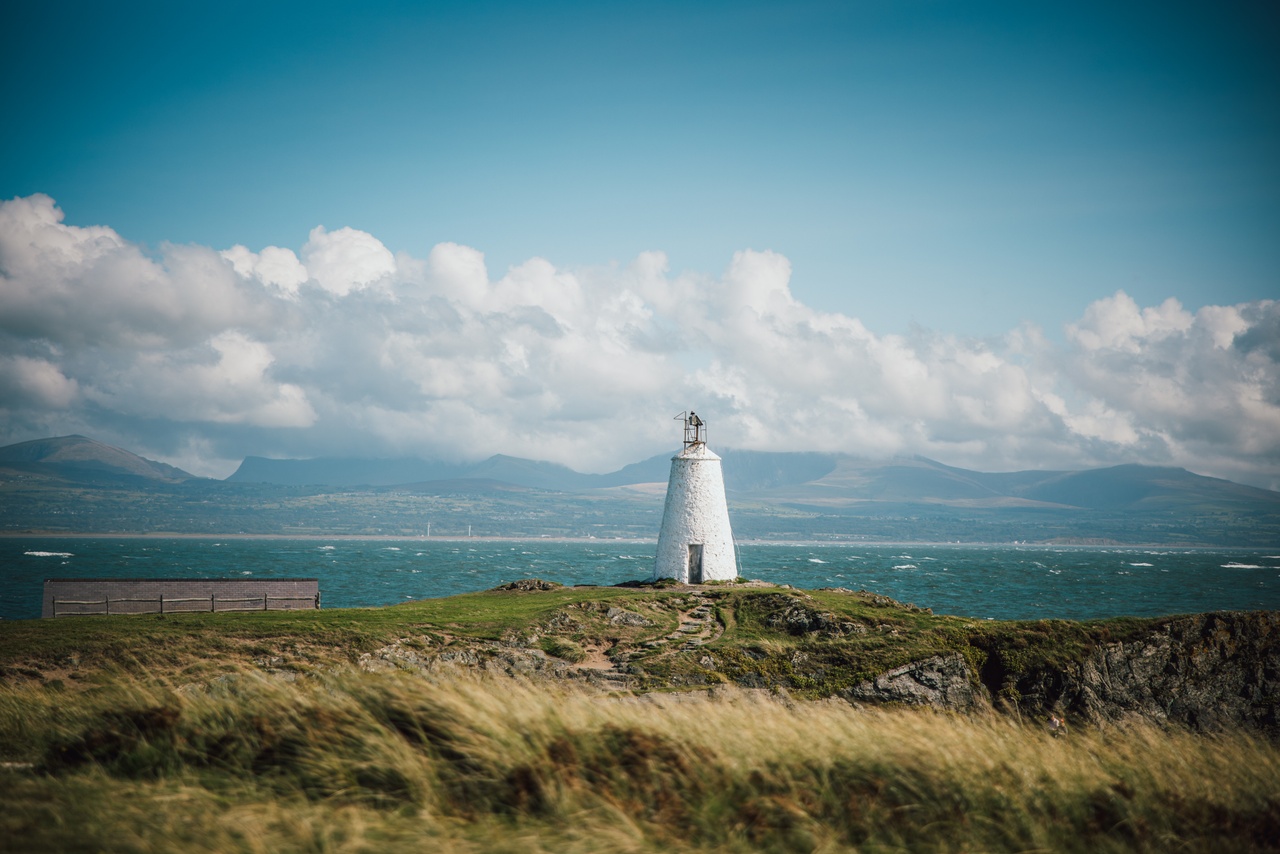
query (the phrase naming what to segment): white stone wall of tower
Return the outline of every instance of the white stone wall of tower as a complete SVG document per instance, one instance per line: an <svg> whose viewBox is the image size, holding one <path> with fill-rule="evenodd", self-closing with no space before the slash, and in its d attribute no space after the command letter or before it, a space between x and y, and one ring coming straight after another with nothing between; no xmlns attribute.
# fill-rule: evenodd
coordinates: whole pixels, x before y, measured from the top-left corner
<svg viewBox="0 0 1280 854"><path fill-rule="evenodd" d="M738 576L735 550L726 501L720 457L707 449L703 444L691 445L673 458L657 549L654 578L671 578L689 583L689 544L702 544L703 581L732 580Z"/></svg>

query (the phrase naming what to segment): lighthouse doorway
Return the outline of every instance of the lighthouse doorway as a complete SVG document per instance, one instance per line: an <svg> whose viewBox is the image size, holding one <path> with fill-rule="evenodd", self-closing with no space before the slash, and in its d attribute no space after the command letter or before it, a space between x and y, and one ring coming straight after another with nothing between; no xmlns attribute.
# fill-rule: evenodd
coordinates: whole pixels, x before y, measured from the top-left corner
<svg viewBox="0 0 1280 854"><path fill-rule="evenodd" d="M689 544L688 549L688 583L693 584L703 584L703 544Z"/></svg>

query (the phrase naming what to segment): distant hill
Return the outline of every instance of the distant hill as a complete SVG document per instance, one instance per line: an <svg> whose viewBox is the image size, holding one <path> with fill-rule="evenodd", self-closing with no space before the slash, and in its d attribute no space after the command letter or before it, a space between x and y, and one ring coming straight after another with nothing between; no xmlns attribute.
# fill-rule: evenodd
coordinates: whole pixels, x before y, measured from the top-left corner
<svg viewBox="0 0 1280 854"><path fill-rule="evenodd" d="M1130 465L1080 471L1031 471L987 473L948 466L923 457L870 460L840 454L755 452L727 449L721 452L726 488L731 496L801 506L832 508L872 503L906 504L917 503L976 508L1019 508L1159 511L1210 504L1222 509L1266 506L1280 511L1280 493L1199 475L1177 468ZM671 453L658 455L607 474L584 474L559 464L498 455L477 463L454 464L408 459L384 460L325 458L298 460L272 460L249 456L227 482L298 486L385 486L480 480L502 482L526 488L565 492L578 492L667 482Z"/></svg>
<svg viewBox="0 0 1280 854"><path fill-rule="evenodd" d="M178 482L193 479L193 475L173 466L149 460L125 450L79 435L28 441L0 448L0 468L30 474L44 475L72 482L96 482L104 479L131 478L169 482Z"/></svg>
<svg viewBox="0 0 1280 854"><path fill-rule="evenodd" d="M393 486L444 480L482 479L503 481L524 487L569 492L654 483L666 483L674 450L605 474L580 473L561 464L497 455L476 463L431 462L413 458L385 459L340 458L272 459L247 456L238 469L225 480L229 483L261 483L288 486ZM749 491L816 480L836 468L838 456L833 454L737 451L731 449L721 452L728 491Z"/></svg>
<svg viewBox="0 0 1280 854"><path fill-rule="evenodd" d="M530 460L502 455L496 455L477 463L432 462L413 458L384 459L336 458L295 459L271 459L248 456L237 470L225 480L229 483L261 483L292 486L388 486L469 479L502 481L520 486L557 491L578 491L597 487L601 476L580 473L560 464Z"/></svg>
<svg viewBox="0 0 1280 854"><path fill-rule="evenodd" d="M1280 513L1280 493L1191 473L1184 469L1130 464L1080 471L1032 471L985 473L952 467L921 457L877 462L839 455L831 472L809 482L767 489L760 497L784 503L830 507L872 503L922 503L974 508L1081 509L1104 511L1132 511L1155 512L1213 506L1220 512L1263 509Z"/></svg>
<svg viewBox="0 0 1280 854"><path fill-rule="evenodd" d="M422 536L429 529L439 536L574 537L654 537L659 527L671 453L661 454L606 474L580 473L560 464L499 455L474 463L433 462L409 458L274 460L251 456L225 481L202 478L78 435L0 447L0 532L151 532ZM1280 547L1280 494L1174 468L1125 465L1081 471L978 472L920 457L872 460L839 454L763 452L717 449L722 458L734 532L740 538L774 540L1110 543Z"/></svg>
<svg viewBox="0 0 1280 854"><path fill-rule="evenodd" d="M458 476L463 467L441 463L430 463L414 458L380 459L337 458L297 459L272 459L248 455L233 474L226 478L227 483L263 483L291 486L319 485L338 486L381 486L450 479Z"/></svg>

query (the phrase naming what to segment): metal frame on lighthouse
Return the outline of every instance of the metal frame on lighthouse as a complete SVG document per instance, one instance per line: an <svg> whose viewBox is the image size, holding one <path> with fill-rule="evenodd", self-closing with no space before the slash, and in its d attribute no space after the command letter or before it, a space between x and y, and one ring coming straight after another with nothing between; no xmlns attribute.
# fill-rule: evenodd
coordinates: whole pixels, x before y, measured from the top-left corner
<svg viewBox="0 0 1280 854"><path fill-rule="evenodd" d="M684 448L673 458L654 568L654 578L672 578L684 583L697 584L715 580L734 580L737 576L736 556L728 513L720 457L706 448L706 423L693 410L675 417L684 424Z"/></svg>

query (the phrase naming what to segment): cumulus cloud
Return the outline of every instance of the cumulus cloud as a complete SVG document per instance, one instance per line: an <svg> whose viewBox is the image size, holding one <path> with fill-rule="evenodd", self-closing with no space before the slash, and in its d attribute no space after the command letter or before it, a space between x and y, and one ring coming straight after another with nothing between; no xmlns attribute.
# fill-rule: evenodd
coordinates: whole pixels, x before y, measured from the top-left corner
<svg viewBox="0 0 1280 854"><path fill-rule="evenodd" d="M0 331L22 339L36 339L66 344L69 348L90 347L145 349L192 343L233 325L268 326L272 321L269 302L258 288L243 280L215 251L199 246L165 246L161 259L152 259L106 226L80 227L63 224L63 213L48 196L38 195L0 203Z"/></svg>
<svg viewBox="0 0 1280 854"><path fill-rule="evenodd" d="M494 276L476 248L440 242L422 260L392 254L373 236L355 229L315 227L298 253L288 248L169 246L150 256L106 226L68 226L51 198L35 196L0 204L0 400L11 442L63 425L120 439L133 448L212 474L227 474L244 455L405 454L466 460L505 453L563 462L582 470L605 471L668 449L677 441L669 417L691 406L710 418L713 442L722 447L838 451L867 456L922 454L956 465L989 469L1060 468L1128 462L1169 464L1267 486L1280 486L1280 304L1269 301L1188 310L1174 300L1143 307L1122 291L1084 307L1059 344L1030 326L987 341L922 330L910 336L878 335L849 315L815 310L793 297L789 260L775 252L742 250L720 275L671 271L663 252L645 252L625 265L569 270L535 257Z"/></svg>
<svg viewBox="0 0 1280 854"><path fill-rule="evenodd" d="M10 406L24 404L46 409L58 410L67 408L77 397L78 383L64 375L58 366L47 360L18 355L0 356L0 394Z"/></svg>
<svg viewBox="0 0 1280 854"><path fill-rule="evenodd" d="M247 279L254 279L264 284L274 286L289 294L296 294L299 288L308 278L308 272L291 249L271 246L266 247L259 253L255 253L238 244L220 253L221 257L229 261L237 274Z"/></svg>
<svg viewBox="0 0 1280 854"><path fill-rule="evenodd" d="M136 417L187 422L302 428L311 426L317 419L304 391L299 385L280 381L269 373L275 358L267 345L233 329L216 334L202 345L182 351L142 353L117 369L100 373L85 394L98 405L115 412Z"/></svg>
<svg viewBox="0 0 1280 854"><path fill-rule="evenodd" d="M342 296L393 275L396 269L395 257L374 235L348 227L329 232L322 226L315 226L302 250L303 263L309 276L325 290L337 296Z"/></svg>

